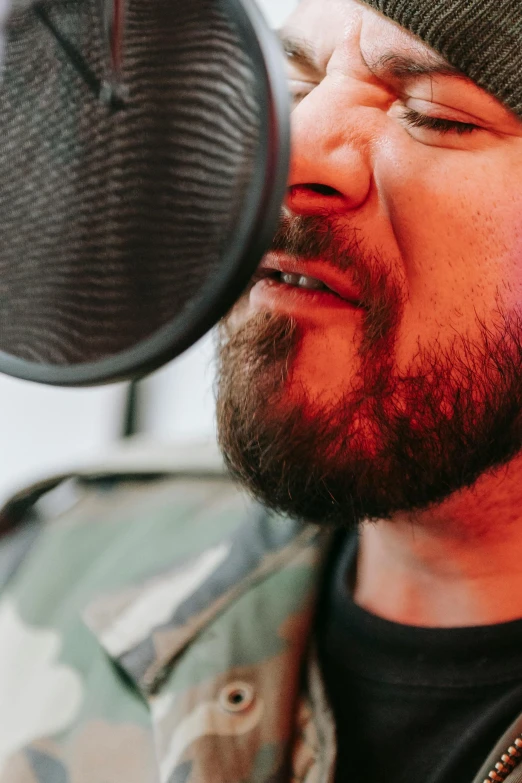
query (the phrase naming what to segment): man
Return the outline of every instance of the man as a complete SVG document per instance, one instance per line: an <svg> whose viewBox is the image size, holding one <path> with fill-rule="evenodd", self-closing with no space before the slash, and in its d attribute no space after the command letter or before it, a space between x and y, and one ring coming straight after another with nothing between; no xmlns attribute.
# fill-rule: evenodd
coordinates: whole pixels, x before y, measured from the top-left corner
<svg viewBox="0 0 522 783"><path fill-rule="evenodd" d="M144 484L113 478L110 488L88 479L73 510L49 524L7 584L0 610L3 663L0 678L0 783L90 783L294 781L469 783L522 780L522 557L522 317L522 195L518 184L522 176L522 12L514 0L304 0L282 31L293 98L293 161L281 229L249 290L222 326L218 410L221 446L231 470L262 504L248 505L240 492L219 474L173 469L174 477Z"/></svg>

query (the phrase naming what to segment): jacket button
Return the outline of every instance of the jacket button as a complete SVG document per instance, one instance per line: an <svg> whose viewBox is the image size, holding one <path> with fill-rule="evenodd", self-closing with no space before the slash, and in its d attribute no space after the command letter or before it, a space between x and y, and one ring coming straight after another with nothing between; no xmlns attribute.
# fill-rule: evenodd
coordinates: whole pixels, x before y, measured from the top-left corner
<svg viewBox="0 0 522 783"><path fill-rule="evenodd" d="M219 695L219 703L222 709L229 713L240 713L249 709L255 701L255 692L253 686L248 683L241 681L236 681L230 683L223 688Z"/></svg>

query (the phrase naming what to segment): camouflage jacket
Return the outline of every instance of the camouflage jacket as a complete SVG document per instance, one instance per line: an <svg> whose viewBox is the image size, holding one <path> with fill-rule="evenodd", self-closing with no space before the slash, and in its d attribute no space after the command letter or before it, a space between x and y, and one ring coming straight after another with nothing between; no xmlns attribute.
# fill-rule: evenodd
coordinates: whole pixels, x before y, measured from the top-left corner
<svg viewBox="0 0 522 783"><path fill-rule="evenodd" d="M22 492L6 508L4 516L11 519L37 502L41 506L67 489L75 491L69 506L41 525L24 524L0 540L0 783L333 783L336 752L335 730L314 652L312 620L330 541L315 528L273 516L251 501L225 476L215 452L144 452L138 447L87 473L53 479ZM522 717L509 729L490 754L473 783L481 783L522 730ZM521 764L500 781L522 783Z"/></svg>
<svg viewBox="0 0 522 783"><path fill-rule="evenodd" d="M316 530L270 514L244 496L217 466L186 453L142 459L135 455L74 479L75 498L71 508L38 527L37 538L23 559L13 553L27 533L25 526L4 537L0 552L0 571L15 559L21 561L4 581L0 604L0 783L275 783L279 781L325 782L331 780L335 754L334 732L309 638L326 540ZM55 485L65 486L63 476L26 491L9 504L8 512L31 503Z"/></svg>

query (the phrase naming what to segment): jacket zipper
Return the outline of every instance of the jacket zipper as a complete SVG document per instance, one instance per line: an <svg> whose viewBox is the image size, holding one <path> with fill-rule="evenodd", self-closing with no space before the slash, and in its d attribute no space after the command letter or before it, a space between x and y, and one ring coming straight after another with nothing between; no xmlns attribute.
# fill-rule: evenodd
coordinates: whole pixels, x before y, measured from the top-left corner
<svg viewBox="0 0 522 783"><path fill-rule="evenodd" d="M522 761L522 734L515 739L513 743L502 756L500 760L485 778L484 783L504 783L509 775Z"/></svg>

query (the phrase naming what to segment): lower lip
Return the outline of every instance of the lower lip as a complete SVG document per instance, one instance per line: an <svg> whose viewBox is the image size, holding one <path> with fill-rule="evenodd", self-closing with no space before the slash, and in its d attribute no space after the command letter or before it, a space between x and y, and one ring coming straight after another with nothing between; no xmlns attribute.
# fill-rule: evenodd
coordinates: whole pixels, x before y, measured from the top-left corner
<svg viewBox="0 0 522 783"><path fill-rule="evenodd" d="M265 278L254 285L250 292L250 305L255 309L268 309L285 312L296 316L309 315L319 311L324 315L326 309L330 313L334 310L346 312L362 312L362 307L342 299L333 293L323 290L301 288L283 283L271 278Z"/></svg>

